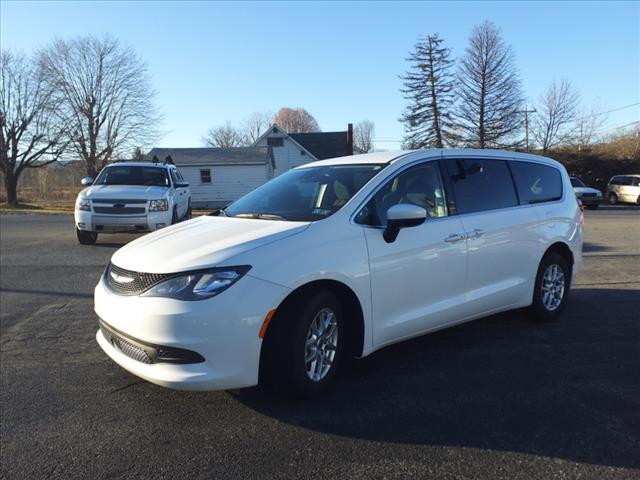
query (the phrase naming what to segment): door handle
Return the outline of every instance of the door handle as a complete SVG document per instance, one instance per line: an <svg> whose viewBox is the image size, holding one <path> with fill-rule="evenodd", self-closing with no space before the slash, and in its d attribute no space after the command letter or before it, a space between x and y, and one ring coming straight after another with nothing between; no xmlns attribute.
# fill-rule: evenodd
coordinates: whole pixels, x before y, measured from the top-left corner
<svg viewBox="0 0 640 480"><path fill-rule="evenodd" d="M461 234L450 234L449 236L444 239L444 241L450 243L454 243L462 240L465 239L465 235Z"/></svg>
<svg viewBox="0 0 640 480"><path fill-rule="evenodd" d="M468 235L468 238L478 238L485 234L484 230L478 229L476 229Z"/></svg>

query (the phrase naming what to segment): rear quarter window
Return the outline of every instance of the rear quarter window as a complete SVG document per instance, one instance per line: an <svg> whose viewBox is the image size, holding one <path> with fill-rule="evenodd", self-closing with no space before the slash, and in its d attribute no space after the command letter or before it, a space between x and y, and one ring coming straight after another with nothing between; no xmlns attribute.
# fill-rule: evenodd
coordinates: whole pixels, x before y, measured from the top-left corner
<svg viewBox="0 0 640 480"><path fill-rule="evenodd" d="M514 161L510 163L521 204L530 204L553 201L561 199L562 195L562 177L560 171L554 167L536 163L526 162Z"/></svg>

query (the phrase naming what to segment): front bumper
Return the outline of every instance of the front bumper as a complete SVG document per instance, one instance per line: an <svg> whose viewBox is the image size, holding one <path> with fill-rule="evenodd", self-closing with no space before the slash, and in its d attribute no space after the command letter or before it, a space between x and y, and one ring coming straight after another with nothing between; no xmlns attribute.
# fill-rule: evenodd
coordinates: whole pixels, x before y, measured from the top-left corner
<svg viewBox="0 0 640 480"><path fill-rule="evenodd" d="M79 230L101 233L140 232L150 232L171 225L172 215L172 211L155 212L151 212L141 215L113 215L99 214L89 211L84 211L76 210L74 214L76 226Z"/></svg>
<svg viewBox="0 0 640 480"><path fill-rule="evenodd" d="M602 202L602 197L599 197L595 196L593 197L578 197L584 206L597 205Z"/></svg>
<svg viewBox="0 0 640 480"><path fill-rule="evenodd" d="M258 384L260 352L262 341L257 335L267 313L281 302L290 291L286 288L246 275L236 284L219 295L208 300L190 302L161 298L113 295L105 286L102 279L95 289L95 313L111 328L148 345L158 345L188 350L202 356L204 361L197 363L145 363L126 355L107 340L100 329L96 335L97 342L109 357L122 367L135 375L158 385L181 390L217 390L252 386Z"/></svg>

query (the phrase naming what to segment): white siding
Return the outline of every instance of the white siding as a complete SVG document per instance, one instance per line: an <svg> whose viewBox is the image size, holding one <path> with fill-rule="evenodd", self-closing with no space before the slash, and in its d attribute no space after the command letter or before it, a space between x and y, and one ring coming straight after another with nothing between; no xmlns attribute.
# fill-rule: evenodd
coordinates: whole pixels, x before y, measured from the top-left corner
<svg viewBox="0 0 640 480"><path fill-rule="evenodd" d="M295 143L289 137L284 137L284 141L282 147L272 147L272 150L276 167L274 173L274 177L286 172L290 169L310 162L316 160L314 157L307 153L306 155L303 149ZM270 133L254 145L256 146L268 146L268 137L283 137L281 133Z"/></svg>
<svg viewBox="0 0 640 480"><path fill-rule="evenodd" d="M271 168L269 164L259 165L177 165L180 171L189 184L191 192L192 203L193 207L202 207L215 208L224 206L265 183L271 178ZM200 169L209 169L211 173L211 184L201 184Z"/></svg>

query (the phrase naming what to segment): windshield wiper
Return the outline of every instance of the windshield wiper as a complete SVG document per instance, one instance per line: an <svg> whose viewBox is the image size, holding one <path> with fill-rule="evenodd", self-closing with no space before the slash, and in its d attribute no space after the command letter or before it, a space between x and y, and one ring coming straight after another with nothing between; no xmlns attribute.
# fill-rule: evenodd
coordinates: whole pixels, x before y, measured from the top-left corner
<svg viewBox="0 0 640 480"><path fill-rule="evenodd" d="M236 215L233 217L240 218L248 218L255 219L270 220L274 220L287 221L284 217L277 215L273 214L259 213L241 213Z"/></svg>

